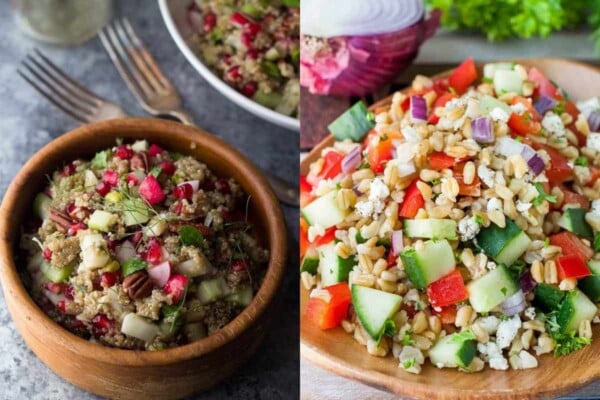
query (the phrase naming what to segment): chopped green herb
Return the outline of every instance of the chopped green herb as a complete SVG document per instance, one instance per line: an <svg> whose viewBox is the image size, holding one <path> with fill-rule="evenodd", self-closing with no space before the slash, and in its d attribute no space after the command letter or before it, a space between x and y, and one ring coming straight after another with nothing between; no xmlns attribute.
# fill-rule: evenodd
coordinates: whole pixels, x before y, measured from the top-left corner
<svg viewBox="0 0 600 400"><path fill-rule="evenodd" d="M370 164L365 160L363 160L360 165L359 165L357 169L359 170L364 169L368 169L370 168Z"/></svg>
<svg viewBox="0 0 600 400"><path fill-rule="evenodd" d="M581 156L577 157L574 163L574 165L579 166L588 166L588 159L584 156Z"/></svg>
<svg viewBox="0 0 600 400"><path fill-rule="evenodd" d="M594 236L593 244L593 248L595 252L600 252L600 232L596 232Z"/></svg>
<svg viewBox="0 0 600 400"><path fill-rule="evenodd" d="M405 331L401 340L401 344L404 346L413 345L415 344L415 340L411 338L412 332L412 331L413 330L409 329Z"/></svg>
<svg viewBox="0 0 600 400"><path fill-rule="evenodd" d="M550 241L549 237L546 237L544 241L544 246L545 248L549 247L550 243Z"/></svg>
<svg viewBox="0 0 600 400"><path fill-rule="evenodd" d="M151 175L155 177L156 179L162 172L162 167L158 166L154 166L149 173Z"/></svg>
<svg viewBox="0 0 600 400"><path fill-rule="evenodd" d="M553 112L559 115L561 115L564 111L564 103L560 102L554 107Z"/></svg>
<svg viewBox="0 0 600 400"><path fill-rule="evenodd" d="M522 143L523 141L523 137L521 136L517 136L515 139L517 142Z"/></svg>
<svg viewBox="0 0 600 400"><path fill-rule="evenodd" d="M552 203L556 203L557 199L556 196L550 195L546 193L542 184L542 183L538 182L536 184L535 182L535 187L539 194L532 202L533 206L538 206L542 204L544 200L548 200L547 201Z"/></svg>
<svg viewBox="0 0 600 400"><path fill-rule="evenodd" d="M507 289L506 287L503 287L502 286L501 291L503 294L504 295L508 294L507 293Z"/></svg>
<svg viewBox="0 0 600 400"><path fill-rule="evenodd" d="M493 82L492 78L487 77L483 77L482 80L482 82L487 83L493 83Z"/></svg>
<svg viewBox="0 0 600 400"><path fill-rule="evenodd" d="M122 273L124 277L128 276L137 271L147 268L148 264L144 261L137 257L136 257L128 259L123 265L122 268Z"/></svg>
<svg viewBox="0 0 600 400"><path fill-rule="evenodd" d="M441 179L437 178L435 178L431 180L431 184L434 186L439 184L441 183Z"/></svg>
<svg viewBox="0 0 600 400"><path fill-rule="evenodd" d="M405 370L409 369L415 365L416 363L416 358L413 357L403 362L402 365Z"/></svg>
<svg viewBox="0 0 600 400"><path fill-rule="evenodd" d="M388 336L390 337L396 334L397 330L394 320L389 319L385 321L383 331L382 329L381 335L379 338L378 343L380 342L383 337L384 336Z"/></svg>
<svg viewBox="0 0 600 400"><path fill-rule="evenodd" d="M202 233L196 228L188 225L180 227L178 232L180 240L184 246L201 246L204 241L204 237Z"/></svg>
<svg viewBox="0 0 600 400"><path fill-rule="evenodd" d="M169 154L170 158L174 161L176 161L182 158L183 156L184 155L178 152L169 152Z"/></svg>
<svg viewBox="0 0 600 400"><path fill-rule="evenodd" d="M549 333L556 343L554 351L554 356L561 356L569 354L582 348L591 343L591 339L582 337L576 336L576 330L569 333L560 333L560 327L556 321L556 311L555 311L546 315L546 323L549 328Z"/></svg>
<svg viewBox="0 0 600 400"><path fill-rule="evenodd" d="M476 223L481 226L484 224L484 220L482 216L480 215L475 215L475 217L474 218Z"/></svg>
<svg viewBox="0 0 600 400"><path fill-rule="evenodd" d="M281 77L281 74L279 69L277 65L273 62L268 60L264 60L261 65L261 67L262 71L270 77L273 78L277 79Z"/></svg>

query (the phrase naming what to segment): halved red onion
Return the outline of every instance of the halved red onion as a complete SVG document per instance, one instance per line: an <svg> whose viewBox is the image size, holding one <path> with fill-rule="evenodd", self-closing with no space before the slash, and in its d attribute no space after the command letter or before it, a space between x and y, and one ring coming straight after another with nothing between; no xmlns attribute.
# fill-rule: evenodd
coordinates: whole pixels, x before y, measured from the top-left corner
<svg viewBox="0 0 600 400"><path fill-rule="evenodd" d="M391 243L392 245L391 250L393 255L396 256L400 254L400 253L403 249L403 233L401 230L397 230L392 232Z"/></svg>
<svg viewBox="0 0 600 400"><path fill-rule="evenodd" d="M115 252L115 256L117 260L122 264L126 261L137 256L136 250L134 245L130 241L126 241L116 248Z"/></svg>
<svg viewBox="0 0 600 400"><path fill-rule="evenodd" d="M589 114L587 119L589 127L592 132L597 132L600 128L600 113L598 110L594 110Z"/></svg>
<svg viewBox="0 0 600 400"><path fill-rule="evenodd" d="M472 134L472 138L476 141L480 143L491 143L494 141L494 137L493 133L490 119L486 117L480 117L471 121Z"/></svg>
<svg viewBox="0 0 600 400"><path fill-rule="evenodd" d="M533 278L529 270L527 270L519 279L519 284L521 289L524 293L528 293L532 291L535 287L537 283Z"/></svg>
<svg viewBox="0 0 600 400"><path fill-rule="evenodd" d="M341 165L343 173L346 174L352 172L360 165L362 157L361 156L361 146L355 146L342 160Z"/></svg>
<svg viewBox="0 0 600 400"><path fill-rule="evenodd" d="M192 181L187 181L179 183L178 186L181 186L185 184L190 184L192 187L194 191L194 192L198 191L199 187L199 181L197 180L190 180Z"/></svg>
<svg viewBox="0 0 600 400"><path fill-rule="evenodd" d="M516 140L506 136L504 136L498 140L497 144L495 148L495 152L506 157L510 157L514 155L521 154L523 150L524 145Z"/></svg>
<svg viewBox="0 0 600 400"><path fill-rule="evenodd" d="M165 261L155 266L147 269L148 274L157 287L162 288L166 283L170 277L171 273L171 267L169 261Z"/></svg>
<svg viewBox="0 0 600 400"><path fill-rule="evenodd" d="M411 118L413 122L427 122L427 106L426 101L423 97L414 95L410 97L410 106Z"/></svg>
<svg viewBox="0 0 600 400"><path fill-rule="evenodd" d="M522 290L519 291L507 298L501 305L502 310L505 315L510 316L516 315L525 309L527 305L526 301L525 296Z"/></svg>
<svg viewBox="0 0 600 400"><path fill-rule="evenodd" d="M539 175L545 168L545 164L543 159L539 156L537 152L527 145L523 145L521 153L522 157L526 160L529 168L535 175Z"/></svg>
<svg viewBox="0 0 600 400"><path fill-rule="evenodd" d="M545 114L545 113L550 110L555 108L558 103L556 100L550 97L543 95L541 95L535 104L534 107L539 114L541 115Z"/></svg>

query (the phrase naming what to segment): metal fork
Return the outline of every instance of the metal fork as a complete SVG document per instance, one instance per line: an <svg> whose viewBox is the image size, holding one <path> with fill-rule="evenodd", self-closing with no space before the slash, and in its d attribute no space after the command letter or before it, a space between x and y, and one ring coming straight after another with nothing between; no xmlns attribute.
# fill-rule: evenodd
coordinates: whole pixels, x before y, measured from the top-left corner
<svg viewBox="0 0 600 400"><path fill-rule="evenodd" d="M96 95L80 85L62 71L38 50L34 49L33 53L28 54L21 62L21 67L17 70L18 74L43 96L62 111L81 123L88 123L127 116L122 108Z"/></svg>
<svg viewBox="0 0 600 400"><path fill-rule="evenodd" d="M125 83L145 110L154 116L169 115L178 119L184 124L195 125L190 115L183 110L181 99L176 89L164 75L158 65L141 40L134 31L128 20L124 18L108 25L100 32L99 36L104 47ZM268 179L278 199L287 205L299 206L299 194L297 185L291 184L280 178L267 174Z"/></svg>

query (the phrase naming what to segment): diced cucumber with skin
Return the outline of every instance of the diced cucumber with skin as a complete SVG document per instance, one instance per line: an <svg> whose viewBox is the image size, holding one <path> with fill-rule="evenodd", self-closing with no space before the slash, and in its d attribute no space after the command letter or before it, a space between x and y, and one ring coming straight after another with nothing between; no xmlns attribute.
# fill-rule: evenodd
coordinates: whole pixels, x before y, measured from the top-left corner
<svg viewBox="0 0 600 400"><path fill-rule="evenodd" d="M134 337L144 341L145 342L151 342L159 334L160 330L159 326L149 321L149 320L134 313L129 313L124 316L121 328L121 332L128 336Z"/></svg>
<svg viewBox="0 0 600 400"><path fill-rule="evenodd" d="M361 323L365 329L374 340L379 340L383 332L387 320L392 318L400 308L402 303L402 297L398 295L354 284L351 288L352 302L355 311Z"/></svg>
<svg viewBox="0 0 600 400"><path fill-rule="evenodd" d="M505 93L515 93L520 96L522 93L523 78L521 76L518 71L512 70L498 70L494 73L493 82L494 88L497 95L499 96Z"/></svg>
<svg viewBox="0 0 600 400"><path fill-rule="evenodd" d="M544 283L539 283L534 289L534 298L532 302L535 306L539 308L545 312L550 312L558 309L561 303L565 296L565 292L560 290L557 286L552 285Z"/></svg>
<svg viewBox="0 0 600 400"><path fill-rule="evenodd" d="M581 291L589 297L591 301L596 302L594 303L600 302L600 261L590 260L587 264L592 274L579 280L578 285Z"/></svg>
<svg viewBox="0 0 600 400"><path fill-rule="evenodd" d="M138 140L131 145L132 150L136 152L139 152L148 151L149 145L149 143L145 140Z"/></svg>
<svg viewBox="0 0 600 400"><path fill-rule="evenodd" d="M33 210L36 216L43 220L48 219L50 211L50 207L52 200L50 197L43 193L38 193L35 198L33 204Z"/></svg>
<svg viewBox="0 0 600 400"><path fill-rule="evenodd" d="M404 231L408 237L419 238L444 239L457 240L457 225L456 221L449 219L418 219L410 220L404 220Z"/></svg>
<svg viewBox="0 0 600 400"><path fill-rule="evenodd" d="M89 228L99 231L106 232L110 232L111 227L118 221L117 215L101 210L95 210L88 220L88 224Z"/></svg>
<svg viewBox="0 0 600 400"><path fill-rule="evenodd" d="M423 243L423 247L418 250L411 248L402 251L400 255L406 272L410 281L419 289L423 289L431 283L452 272L455 268L455 258L452 248L447 240L441 240L437 241L427 241Z"/></svg>
<svg viewBox="0 0 600 400"><path fill-rule="evenodd" d="M519 286L510 273L508 269L503 265L498 265L495 269L491 270L484 275L472 281L467 285L469 294L469 301L474 310L478 312L489 312L519 290Z"/></svg>
<svg viewBox="0 0 600 400"><path fill-rule="evenodd" d="M361 141L368 132L375 126L375 122L363 101L359 101L341 115L327 127L329 130L338 141L349 139L355 142Z"/></svg>
<svg viewBox="0 0 600 400"><path fill-rule="evenodd" d="M488 228L482 228L476 238L476 245L483 250L485 254L492 258L499 264L512 265L528 248L531 243L531 239L512 221L506 218L506 225L503 229L494 224L490 224Z"/></svg>
<svg viewBox="0 0 600 400"><path fill-rule="evenodd" d="M349 213L349 211L341 210L337 203L337 191L334 190L313 201L301 210L301 212L308 224L312 226L317 225L324 229L327 229L340 223L344 220Z"/></svg>
<svg viewBox="0 0 600 400"><path fill-rule="evenodd" d="M576 289L569 292L559 308L556 320L560 328L562 333L567 333L579 330L579 328L581 321L586 320L591 321L598 311L596 305L583 293L580 290Z"/></svg>
<svg viewBox="0 0 600 400"><path fill-rule="evenodd" d="M470 364L475 356L477 350L475 336L471 331L467 331L459 333L454 333L440 338L433 347L429 350L428 355L432 363L438 367L454 368L458 367L467 368Z"/></svg>
<svg viewBox="0 0 600 400"><path fill-rule="evenodd" d="M57 268L52 266L45 260L40 264L41 271L46 278L50 281L56 283L60 283L67 282L74 269L74 264L70 264L61 268Z"/></svg>
<svg viewBox="0 0 600 400"><path fill-rule="evenodd" d="M356 263L354 257L344 258L337 255L334 242L329 243L318 247L317 249L319 256L319 264L318 268L321 275L321 280L323 287L330 286L340 282L348 280L349 273Z"/></svg>
<svg viewBox="0 0 600 400"><path fill-rule="evenodd" d="M569 231L574 233L579 236L589 239L593 239L593 231L590 225L586 222L585 217L586 211L581 208L567 208L559 220L558 225Z"/></svg>
<svg viewBox="0 0 600 400"><path fill-rule="evenodd" d="M148 205L141 199L126 199L119 203L122 206L124 222L126 226L130 226L142 224L146 223L150 218L150 214L148 209Z"/></svg>
<svg viewBox="0 0 600 400"><path fill-rule="evenodd" d="M318 251L314 248L309 248L306 252L304 257L301 263L301 272L307 272L315 276L318 270L319 262L319 255Z"/></svg>
<svg viewBox="0 0 600 400"><path fill-rule="evenodd" d="M485 95L481 97L479 105L480 112L484 115L489 115L495 108L499 108L506 112L509 116L512 112L512 111L509 105L489 95Z"/></svg>
<svg viewBox="0 0 600 400"><path fill-rule="evenodd" d="M253 291L251 286L245 286L237 289L227 296L227 301L232 302L236 304L244 307L248 306L251 302L253 298Z"/></svg>
<svg viewBox="0 0 600 400"><path fill-rule="evenodd" d="M84 184L86 188L91 188L95 187L98 183L98 179L93 171L89 169L86 169L84 173Z"/></svg>
<svg viewBox="0 0 600 400"><path fill-rule="evenodd" d="M489 63L484 65L483 72L485 78L493 79L494 76L497 70L513 70L516 64L512 63L503 62L499 62L497 63Z"/></svg>
<svg viewBox="0 0 600 400"><path fill-rule="evenodd" d="M201 281L198 287L197 296L199 300L202 304L207 304L212 302L227 295L228 289L227 283L223 277L219 277L214 279Z"/></svg>

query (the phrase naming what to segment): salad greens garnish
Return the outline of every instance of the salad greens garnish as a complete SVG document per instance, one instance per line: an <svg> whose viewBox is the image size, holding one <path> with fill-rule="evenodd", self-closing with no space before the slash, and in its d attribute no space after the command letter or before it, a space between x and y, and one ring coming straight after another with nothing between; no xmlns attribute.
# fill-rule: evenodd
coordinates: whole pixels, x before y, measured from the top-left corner
<svg viewBox="0 0 600 400"><path fill-rule="evenodd" d="M556 203L557 199L556 196L547 194L544 189L542 183L538 182L537 181L534 185L539 194L532 202L533 206L538 206L542 204L544 200L548 200L547 201L552 203Z"/></svg>

